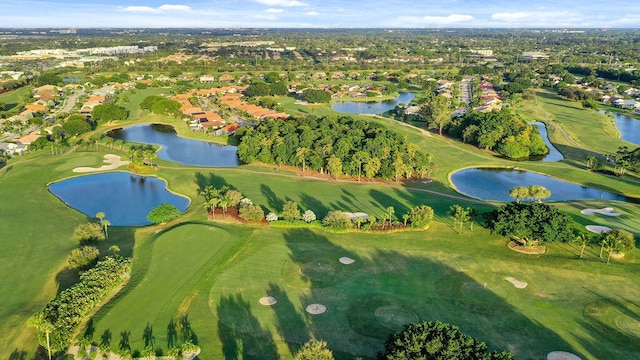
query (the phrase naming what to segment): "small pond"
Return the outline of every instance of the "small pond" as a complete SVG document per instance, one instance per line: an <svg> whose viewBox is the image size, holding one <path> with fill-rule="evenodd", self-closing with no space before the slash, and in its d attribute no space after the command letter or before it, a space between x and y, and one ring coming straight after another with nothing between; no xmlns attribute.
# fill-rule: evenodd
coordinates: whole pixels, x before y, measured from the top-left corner
<svg viewBox="0 0 640 360"><path fill-rule="evenodd" d="M380 114L393 109L397 105L401 103L407 105L415 98L415 94L411 92L401 92L398 97L389 100L379 101L374 100L365 102L344 101L336 102L331 102L332 109L337 112L356 114Z"/></svg>
<svg viewBox="0 0 640 360"><path fill-rule="evenodd" d="M609 113L614 117L614 121L617 128L621 134L621 139L635 144L640 146L640 120L636 119L620 114L613 112ZM600 113L605 114L605 111L600 111Z"/></svg>
<svg viewBox="0 0 640 360"><path fill-rule="evenodd" d="M528 123L537 127L541 137L549 149L549 153L543 157L540 161L545 162L555 162L560 161L564 159L563 155L559 152L549 140L548 135L545 124L541 122L532 122Z"/></svg>
<svg viewBox="0 0 640 360"><path fill-rule="evenodd" d="M471 168L461 170L451 175L451 181L459 192L474 198L483 200L512 201L509 192L513 187L522 186L541 185L550 190L552 195L548 200L556 200L560 201L571 200L609 200L630 201L623 196L583 186L554 178L549 176L527 171L508 169L482 168Z"/></svg>
<svg viewBox="0 0 640 360"><path fill-rule="evenodd" d="M146 218L149 212L158 205L162 203L170 203L183 212L188 208L190 202L188 198L174 194L168 191L166 182L157 178L139 176L124 172L113 172L88 175L68 179L49 184L49 190L69 206L91 217L100 212L104 212L113 226L137 226L150 224Z"/></svg>
<svg viewBox="0 0 640 360"><path fill-rule="evenodd" d="M162 147L158 152L158 158L186 165L206 166L219 167L240 165L235 146L229 146L179 137L172 126L156 124L143 124L110 131L107 135L116 139L147 144L158 145Z"/></svg>

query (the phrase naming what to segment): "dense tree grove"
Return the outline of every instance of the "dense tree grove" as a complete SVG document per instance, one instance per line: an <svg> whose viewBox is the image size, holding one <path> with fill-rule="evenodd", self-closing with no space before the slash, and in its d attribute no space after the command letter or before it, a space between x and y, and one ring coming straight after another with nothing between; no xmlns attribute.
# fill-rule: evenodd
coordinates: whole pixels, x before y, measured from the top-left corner
<svg viewBox="0 0 640 360"><path fill-rule="evenodd" d="M505 236L511 236L519 238L527 243L534 241L540 244L547 242L568 242L574 239L572 220L565 214L560 211L555 207L547 204L537 203L511 203L503 205L498 209L485 214L485 219L488 227L492 232Z"/></svg>
<svg viewBox="0 0 640 360"><path fill-rule="evenodd" d="M385 352L377 357L381 360L396 360L419 359L431 360L444 359L509 360L513 359L513 355L509 352L489 352L485 343L461 332L457 326L436 321L406 325L403 331L390 335L385 342Z"/></svg>
<svg viewBox="0 0 640 360"><path fill-rule="evenodd" d="M531 156L547 154L549 150L535 127L528 124L509 109L482 113L478 112L471 112L461 117L454 119L448 129L449 134L466 142L486 149L490 149L509 158L526 158Z"/></svg>
<svg viewBox="0 0 640 360"><path fill-rule="evenodd" d="M127 259L117 256L115 257L107 257L91 269L82 274L78 283L63 291L55 298L48 303L42 311L34 315L30 322L37 329L40 342L44 347L50 347L52 353L66 351L70 343L72 334L78 324L114 289L126 279L130 271L131 261Z"/></svg>
<svg viewBox="0 0 640 360"><path fill-rule="evenodd" d="M387 129L382 125L344 117L327 116L322 118L309 117L301 118L290 118L285 121L275 121L263 122L253 127L244 127L236 133L240 141L238 148L238 155L243 162L248 163L259 161L264 163L300 166L304 170L308 168L321 172L328 171L336 178L343 174L360 177L362 173L368 178L379 177L386 179L395 179L417 177L423 178L428 175L432 159L431 155L420 151L415 144L408 144L402 136Z"/></svg>
<svg viewBox="0 0 640 360"><path fill-rule="evenodd" d="M154 114L171 116L178 117L182 114L181 109L181 105L179 102L159 96L152 95L145 98L140 104L140 108L144 110L148 110Z"/></svg>
<svg viewBox="0 0 640 360"><path fill-rule="evenodd" d="M303 91L302 97L307 101L311 103L329 103L331 99L331 94L328 92L323 90L310 88Z"/></svg>
<svg viewBox="0 0 640 360"><path fill-rule="evenodd" d="M102 104L104 105L99 105L94 108L91 113L91 116L94 121L101 122L106 122L110 121L123 120L127 119L128 115L128 111L123 107L113 104Z"/></svg>

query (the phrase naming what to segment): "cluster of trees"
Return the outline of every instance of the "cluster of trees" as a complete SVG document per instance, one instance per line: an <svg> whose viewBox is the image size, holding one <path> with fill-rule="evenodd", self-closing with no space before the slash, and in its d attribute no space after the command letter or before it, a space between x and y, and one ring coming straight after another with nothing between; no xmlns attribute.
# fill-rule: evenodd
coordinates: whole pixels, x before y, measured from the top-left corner
<svg viewBox="0 0 640 360"><path fill-rule="evenodd" d="M286 83L279 81L274 82L270 84L266 82L259 81L252 84L247 87L246 92L247 96L253 97L270 96L280 96L287 95L288 91L288 87Z"/></svg>
<svg viewBox="0 0 640 360"><path fill-rule="evenodd" d="M616 153L608 154L606 156L608 161L612 162L614 165L614 170L615 174L619 176L624 175L627 169L630 169L636 172L640 170L640 146L633 150L631 150L626 146L622 146L624 147L619 147Z"/></svg>
<svg viewBox="0 0 640 360"><path fill-rule="evenodd" d="M566 84L559 83L557 89L558 87L557 94L568 99L576 101L582 100L583 101L593 100L596 97L590 92L588 92L579 87L569 86L565 83Z"/></svg>
<svg viewBox="0 0 640 360"><path fill-rule="evenodd" d="M224 217L230 208L238 208L242 202L244 206L252 206L251 210L246 210L246 214L249 218L245 220L260 221L264 218L264 214L261 208L257 210L250 199L245 198L241 192L226 185L218 188L212 185L207 185L201 192L205 200L205 208L212 218L214 218L216 208L220 208ZM262 212L262 215L258 218L258 212Z"/></svg>
<svg viewBox="0 0 640 360"><path fill-rule="evenodd" d="M611 256L615 253L625 253L635 248L635 238L633 234L624 230L613 229L608 231L592 235L584 233L579 234L573 241L581 247L580 258L582 258L585 248L589 246L600 246L599 258L602 258L605 251L608 255L607 260L607 265L610 261Z"/></svg>
<svg viewBox="0 0 640 360"><path fill-rule="evenodd" d="M124 120L128 118L129 114L127 110L123 107L118 105L109 103L95 106L91 113L91 117L93 121L102 123L111 121Z"/></svg>
<svg viewBox="0 0 640 360"><path fill-rule="evenodd" d="M304 100L310 103L329 103L331 99L331 94L327 91L319 89L308 88L308 89L303 90L302 96Z"/></svg>
<svg viewBox="0 0 640 360"><path fill-rule="evenodd" d="M71 287L63 291L48 303L43 310L33 315L29 320L29 324L37 329L40 344L47 349L49 355L65 352L71 342L74 331L78 325L96 306L100 304L107 295L128 278L131 267L131 260L118 256L107 256L93 268L86 271L80 277L80 281Z"/></svg>
<svg viewBox="0 0 640 360"><path fill-rule="evenodd" d="M509 158L526 158L531 156L548 154L549 150L535 127L528 124L510 109L482 113L478 112L472 112L453 120L448 128L448 133L454 137L462 139L464 143L469 143L486 149L490 149Z"/></svg>
<svg viewBox="0 0 640 360"><path fill-rule="evenodd" d="M542 200L550 197L551 193L548 189L543 186L535 185L527 187L522 187L520 186L510 189L509 195L518 203L522 200L533 199L537 202L541 202Z"/></svg>
<svg viewBox="0 0 640 360"><path fill-rule="evenodd" d="M62 125L62 128L67 136L74 136L91 131L94 125L86 119L83 115L77 114L71 114L67 119Z"/></svg>
<svg viewBox="0 0 640 360"><path fill-rule="evenodd" d="M466 222L470 222L470 229L473 230L473 226L475 219L480 213L475 209L470 207L464 208L461 206L456 204L451 206L448 213L452 218L454 223L454 227L459 225L458 233L461 234L463 227Z"/></svg>
<svg viewBox="0 0 640 360"><path fill-rule="evenodd" d="M155 114L171 116L177 118L182 115L181 106L179 102L159 96L152 95L145 98L140 104L140 108L144 110L148 110Z"/></svg>
<svg viewBox="0 0 640 360"><path fill-rule="evenodd" d="M406 325L404 330L389 336L384 345L385 349L384 353L378 355L378 359L383 360L428 359L466 359L489 360L513 360L513 354L509 352L488 351L486 344L464 333L455 325L435 321Z"/></svg>
<svg viewBox="0 0 640 360"><path fill-rule="evenodd" d="M500 208L484 214L486 224L489 229L494 233L509 237L519 238L526 245L560 242L568 242L574 239L572 220L565 214L560 211L555 207L544 203L518 203L514 202L501 206Z"/></svg>
<svg viewBox="0 0 640 360"><path fill-rule="evenodd" d="M152 145L146 144L142 144L140 145L131 145L127 151L127 155L129 156L131 162L135 165L145 165L153 166L153 161L157 156L156 148Z"/></svg>
<svg viewBox="0 0 640 360"><path fill-rule="evenodd" d="M415 176L423 178L429 174L432 159L431 155L423 152L414 144L408 144L402 136L385 128L381 125L360 120L354 120L349 117L326 116L320 119L313 117L290 118L284 121L263 122L253 127L242 127L236 134L240 141L238 148L238 156L245 163L259 161L270 164L301 166L303 172L308 168L324 173L326 171L336 178L344 174L355 176L360 180L362 174L369 179L377 177L399 180L403 178L409 179Z"/></svg>

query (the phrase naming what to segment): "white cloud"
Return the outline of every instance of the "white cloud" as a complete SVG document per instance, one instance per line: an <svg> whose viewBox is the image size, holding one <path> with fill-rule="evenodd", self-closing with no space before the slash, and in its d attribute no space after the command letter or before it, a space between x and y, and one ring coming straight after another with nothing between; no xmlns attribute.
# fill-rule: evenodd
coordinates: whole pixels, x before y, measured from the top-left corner
<svg viewBox="0 0 640 360"><path fill-rule="evenodd" d="M120 9L121 11L128 12L133 12L152 13L156 14L166 12L187 12L191 11L191 7L185 5L181 5L165 4L155 8L147 6L128 6Z"/></svg>
<svg viewBox="0 0 640 360"><path fill-rule="evenodd" d="M270 14L257 14L259 15L254 15L253 18L258 19L275 21L276 20L279 18L274 15Z"/></svg>
<svg viewBox="0 0 640 360"><path fill-rule="evenodd" d="M310 12L305 12L304 15L311 16L318 16L319 14L318 12L314 11L308 11Z"/></svg>
<svg viewBox="0 0 640 360"><path fill-rule="evenodd" d="M446 16L427 16L423 17L423 20L429 23L446 24L450 24L462 22L466 22L473 21L474 17L470 15L454 14Z"/></svg>
<svg viewBox="0 0 640 360"><path fill-rule="evenodd" d="M307 6L309 5L305 3L298 0L254 0L260 3L269 6L279 6L286 7L303 6Z"/></svg>
<svg viewBox="0 0 640 360"><path fill-rule="evenodd" d="M273 14L277 13L281 13L285 10L282 9L270 8L265 10L266 13L273 13Z"/></svg>
<svg viewBox="0 0 640 360"><path fill-rule="evenodd" d="M519 23L530 22L532 26L557 22L559 26L562 23L574 23L580 20L580 17L573 13L565 11L561 12L523 11L519 11L515 12L506 12L494 13L491 15L491 19L511 23Z"/></svg>

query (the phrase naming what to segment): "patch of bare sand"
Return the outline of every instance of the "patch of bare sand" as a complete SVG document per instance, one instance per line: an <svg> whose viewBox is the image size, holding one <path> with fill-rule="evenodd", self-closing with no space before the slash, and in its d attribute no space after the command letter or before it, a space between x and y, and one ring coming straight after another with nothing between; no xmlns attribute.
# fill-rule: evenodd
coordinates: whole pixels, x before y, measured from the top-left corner
<svg viewBox="0 0 640 360"><path fill-rule="evenodd" d="M315 315L321 314L325 312L326 312L327 308L325 305L315 303L317 304L311 304L307 306L305 310L310 314Z"/></svg>
<svg viewBox="0 0 640 360"><path fill-rule="evenodd" d="M259 299L259 303L262 305L267 306L271 306L277 303L277 299L275 297L269 296L265 296L267 297L262 297Z"/></svg>
<svg viewBox="0 0 640 360"><path fill-rule="evenodd" d="M112 154L106 154L104 157L104 163L107 163L99 168L87 167L78 167L71 170L76 173L84 173L100 171L113 170L121 166L127 165L131 162L127 161L123 161L120 156Z"/></svg>
<svg viewBox="0 0 640 360"><path fill-rule="evenodd" d="M520 281L512 277L507 277L504 279L512 283L515 287L519 289L523 289L527 287L528 285L528 283L526 282Z"/></svg>
<svg viewBox="0 0 640 360"><path fill-rule="evenodd" d="M341 257L339 260L340 263L347 265L353 264L355 261L354 259L347 257Z"/></svg>
<svg viewBox="0 0 640 360"><path fill-rule="evenodd" d="M368 214L361 212L342 212L349 217L349 219L353 221L357 219L358 218L362 219L366 219L370 216Z"/></svg>
<svg viewBox="0 0 640 360"><path fill-rule="evenodd" d="M621 214L615 211L614 208L610 207L604 207L606 208L596 209L588 208L581 211L582 214L587 215L592 215L596 213L607 216L620 216Z"/></svg>
<svg viewBox="0 0 640 360"><path fill-rule="evenodd" d="M554 352L550 352L547 356L547 360L581 360L581 358L574 354L568 352L562 351L552 351Z"/></svg>
<svg viewBox="0 0 640 360"><path fill-rule="evenodd" d="M604 233L602 232L607 232L613 230L610 228L605 226L593 225L588 225L587 224L586 229L594 233L599 234Z"/></svg>

